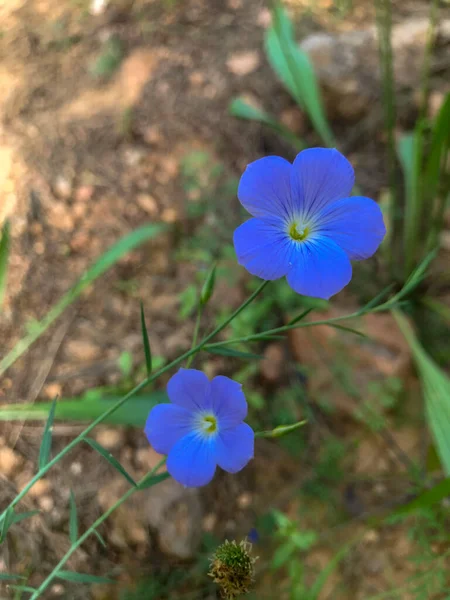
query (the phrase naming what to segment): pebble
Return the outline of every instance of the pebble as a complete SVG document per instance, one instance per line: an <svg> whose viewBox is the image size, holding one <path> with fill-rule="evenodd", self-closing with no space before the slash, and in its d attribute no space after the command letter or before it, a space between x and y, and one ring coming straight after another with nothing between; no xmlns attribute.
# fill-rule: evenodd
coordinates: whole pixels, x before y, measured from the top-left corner
<svg viewBox="0 0 450 600"><path fill-rule="evenodd" d="M72 185L69 179L63 175L59 175L55 180L53 186L54 192L56 196L63 199L67 199L71 197L72 193Z"/></svg>
<svg viewBox="0 0 450 600"><path fill-rule="evenodd" d="M5 477L9 477L19 468L22 463L22 458L15 452L10 448L5 446L0 448L0 471Z"/></svg>
<svg viewBox="0 0 450 600"><path fill-rule="evenodd" d="M77 362L88 362L92 361L96 359L100 356L101 352L98 346L87 340L68 340L65 345L65 352L69 360L73 360Z"/></svg>
<svg viewBox="0 0 450 600"><path fill-rule="evenodd" d="M38 498L46 494L50 491L51 485L48 479L40 479L35 483L31 489L30 488L29 494L31 497Z"/></svg>
<svg viewBox="0 0 450 600"><path fill-rule="evenodd" d="M254 50L248 50L246 51L233 53L227 60L226 64L229 71L235 75L240 76L248 75L258 69L260 65L260 56L258 52Z"/></svg>
<svg viewBox="0 0 450 600"><path fill-rule="evenodd" d="M96 432L95 437L96 441L100 444L105 448L109 450L117 448L123 445L125 440L124 432L118 428L101 428Z"/></svg>
<svg viewBox="0 0 450 600"><path fill-rule="evenodd" d="M158 211L158 205L155 199L149 194L137 194L136 201L139 207L145 212L151 216L155 216Z"/></svg>

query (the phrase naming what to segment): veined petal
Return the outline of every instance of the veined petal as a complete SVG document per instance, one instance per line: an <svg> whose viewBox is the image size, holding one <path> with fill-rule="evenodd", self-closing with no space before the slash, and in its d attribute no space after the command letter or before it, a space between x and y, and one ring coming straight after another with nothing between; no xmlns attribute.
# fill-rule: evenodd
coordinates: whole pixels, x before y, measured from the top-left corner
<svg viewBox="0 0 450 600"><path fill-rule="evenodd" d="M150 412L144 430L149 442L156 452L163 454L168 454L176 443L183 437L193 431L193 416L191 412L179 406L172 404L158 404Z"/></svg>
<svg viewBox="0 0 450 600"><path fill-rule="evenodd" d="M210 408L210 381L204 373L198 370L181 368L176 374L172 376L167 385L167 390L170 401L175 404L191 411L196 411Z"/></svg>
<svg viewBox="0 0 450 600"><path fill-rule="evenodd" d="M241 470L254 457L254 432L248 424L242 423L236 427L219 433L216 444L216 451L217 463L221 468L230 473L235 473Z"/></svg>
<svg viewBox="0 0 450 600"><path fill-rule="evenodd" d="M234 244L239 264L245 267L251 274L256 275L266 280L274 280L284 276L288 272L292 247L292 242L287 234L281 227L256 219L250 219L238 227L234 233Z"/></svg>
<svg viewBox="0 0 450 600"><path fill-rule="evenodd" d="M325 207L316 221L318 233L328 236L343 249L351 260L360 260L365 259L373 255L384 238L386 231L381 210L377 204L369 198L363 197L350 197L332 203Z"/></svg>
<svg viewBox="0 0 450 600"><path fill-rule="evenodd" d="M168 456L167 463L167 470L174 479L180 483L188 487L199 487L205 485L211 481L214 475L217 463L216 454L216 440L218 436L214 438L207 438L197 433L191 433L178 441L171 450Z"/></svg>
<svg viewBox="0 0 450 600"><path fill-rule="evenodd" d="M298 154L293 165L291 184L292 197L299 215L306 221L312 219L329 203L349 196L354 184L354 173L353 168L347 159L336 149L313 148L302 151Z"/></svg>
<svg viewBox="0 0 450 600"><path fill-rule="evenodd" d="M304 243L299 243L297 252L293 261L293 265L287 276L288 283L295 292L308 296L328 299L348 284L351 279L352 273L351 263L345 252L332 240L324 236L320 236Z"/></svg>
<svg viewBox="0 0 450 600"><path fill-rule="evenodd" d="M242 388L241 384L225 376L217 376L211 380L211 396L214 414L217 416L220 431L228 429L240 424L245 418L247 414L247 403Z"/></svg>
<svg viewBox="0 0 450 600"><path fill-rule="evenodd" d="M238 189L238 197L241 203L250 214L259 218L265 218L270 220L289 219L292 213L291 188L291 179L292 165L284 159L276 156L270 156L259 159L248 165L241 178Z"/></svg>

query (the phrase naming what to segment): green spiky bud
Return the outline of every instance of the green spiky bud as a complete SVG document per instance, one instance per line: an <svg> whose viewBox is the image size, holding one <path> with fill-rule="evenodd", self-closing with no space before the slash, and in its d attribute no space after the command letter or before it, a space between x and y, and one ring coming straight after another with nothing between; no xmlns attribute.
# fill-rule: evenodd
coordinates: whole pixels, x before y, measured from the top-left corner
<svg viewBox="0 0 450 600"><path fill-rule="evenodd" d="M246 540L239 542L231 541L225 541L222 545L218 547L214 555L211 559L211 566L209 574L220 587L222 597L228 600L233 600L241 595L249 592L253 580L254 564L257 559L251 556L251 551L252 545Z"/></svg>

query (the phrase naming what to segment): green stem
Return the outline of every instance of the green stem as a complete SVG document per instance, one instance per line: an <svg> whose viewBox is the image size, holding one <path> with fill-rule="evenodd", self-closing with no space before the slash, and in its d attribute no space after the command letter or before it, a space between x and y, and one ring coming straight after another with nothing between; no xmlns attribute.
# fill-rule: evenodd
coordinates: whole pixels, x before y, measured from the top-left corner
<svg viewBox="0 0 450 600"><path fill-rule="evenodd" d="M196 346L200 327L201 319L203 311L203 304L200 303L198 308L196 321L194 331L193 338L191 346L192 348ZM194 358L194 357L193 353L188 359L187 361L186 368L189 368Z"/></svg>
<svg viewBox="0 0 450 600"><path fill-rule="evenodd" d="M106 418L112 414L142 389L175 366L191 356L199 352L205 345L210 340L229 325L229 323L247 307L259 294L269 282L264 280L260 285L223 323L217 327L198 344L140 383L121 399L96 419L82 432L65 447L51 460L42 468L38 472L13 500L0 517L0 522L5 516L6 512L10 507L14 508L40 478L48 472L52 467L75 447L79 442L83 441L87 434L91 431Z"/></svg>
<svg viewBox="0 0 450 600"><path fill-rule="evenodd" d="M61 559L56 566L30 598L30 600L37 600L47 588L72 555L97 528L118 508L129 498L136 492L140 491L140 487L147 483L166 461L165 457L148 473L139 481L137 486L130 488L104 513L81 535Z"/></svg>

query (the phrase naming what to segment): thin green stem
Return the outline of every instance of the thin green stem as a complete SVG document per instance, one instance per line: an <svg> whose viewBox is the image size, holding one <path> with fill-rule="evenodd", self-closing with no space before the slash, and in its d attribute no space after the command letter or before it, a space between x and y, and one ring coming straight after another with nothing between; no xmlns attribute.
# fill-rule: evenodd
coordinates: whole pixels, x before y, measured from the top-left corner
<svg viewBox="0 0 450 600"><path fill-rule="evenodd" d="M0 520L3 519L9 507L14 508L40 478L46 474L52 467L75 447L80 442L99 424L106 418L112 414L142 389L175 366L191 356L199 352L205 345L210 340L228 326L230 322L244 310L259 294L269 282L264 280L247 300L240 305L224 322L217 327L198 344L146 379L133 388L131 391L96 419L82 432L67 445L51 460L42 468L38 472L14 499L1 515Z"/></svg>
<svg viewBox="0 0 450 600"><path fill-rule="evenodd" d="M131 487L104 513L73 543L69 549L56 566L30 598L30 600L37 600L50 584L75 551L80 547L89 536L93 534L98 527L118 508L129 498L136 492L141 490L140 486L143 486L148 480L152 478L165 462L167 458L164 458L148 473L139 481L137 487Z"/></svg>
<svg viewBox="0 0 450 600"><path fill-rule="evenodd" d="M391 234L391 254L390 259L392 272L395 258L398 254L396 246L398 239L399 221L401 217L401 212L398 203L396 172L396 152L394 131L396 118L395 103L395 94L393 70L393 57L391 40L392 20L390 0L375 0L380 62L382 77L384 114L388 151L388 171L391 194L391 212L390 216Z"/></svg>
<svg viewBox="0 0 450 600"><path fill-rule="evenodd" d="M192 348L196 346L200 327L201 319L203 311L203 304L199 303L196 320L193 336L193 338L191 346ZM189 368L194 358L194 357L193 353L188 359L187 361L186 368Z"/></svg>

